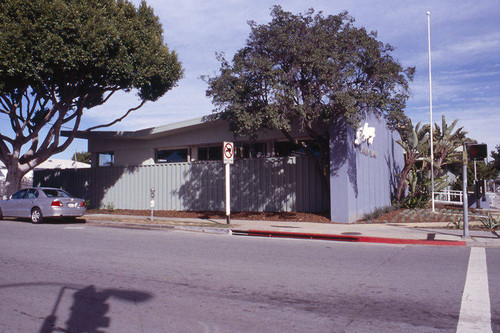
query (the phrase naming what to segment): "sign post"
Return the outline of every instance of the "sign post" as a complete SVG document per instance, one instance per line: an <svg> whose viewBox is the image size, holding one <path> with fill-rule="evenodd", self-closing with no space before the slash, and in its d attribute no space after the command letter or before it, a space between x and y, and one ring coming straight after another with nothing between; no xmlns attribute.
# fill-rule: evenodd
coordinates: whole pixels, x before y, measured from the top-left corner
<svg viewBox="0 0 500 333"><path fill-rule="evenodd" d="M230 204L230 165L234 163L234 142L223 142L223 156L225 167L225 191L226 223L230 225L230 211L231 213Z"/></svg>
<svg viewBox="0 0 500 333"><path fill-rule="evenodd" d="M474 161L474 192L476 203L476 208L481 208L481 202L480 204L481 199L480 188L480 184L477 178L477 169L476 165L477 161L484 161L487 157L488 153L487 152L487 144L470 144L467 149L468 157Z"/></svg>
<svg viewBox="0 0 500 333"><path fill-rule="evenodd" d="M468 214L468 206L467 175L468 155L467 151L467 147L466 143L464 143L463 150L463 237L468 238L469 238Z"/></svg>

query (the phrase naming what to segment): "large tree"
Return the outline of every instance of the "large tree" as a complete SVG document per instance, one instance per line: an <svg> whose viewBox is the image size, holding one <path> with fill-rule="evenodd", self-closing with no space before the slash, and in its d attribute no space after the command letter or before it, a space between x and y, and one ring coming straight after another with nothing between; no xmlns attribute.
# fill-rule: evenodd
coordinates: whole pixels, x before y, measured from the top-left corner
<svg viewBox="0 0 500 333"><path fill-rule="evenodd" d="M52 155L62 151L69 146L79 128L84 111L103 104L117 91L136 92L139 98L138 104L130 108L125 115L141 107L146 101L155 101L173 87L182 75L182 68L175 52L171 52L163 40L163 30L158 18L144 1L137 8L127 0L3 0L0 5L0 115L6 115L12 129L12 134L0 133L0 160L8 167L7 182L7 192L11 193L19 187L22 176ZM61 126L71 129L72 134L65 138L60 137ZM107 126L123 118L121 117L111 123L100 126Z"/></svg>
<svg viewBox="0 0 500 333"><path fill-rule="evenodd" d="M272 22L260 25L250 21L251 33L245 46L236 53L230 62L220 55L221 67L218 76L206 78L208 85L207 96L212 97L216 112L229 121L230 126L236 135L254 136L264 128L279 130L293 142L307 147L311 141L297 141L290 133L295 124L309 137L313 139L312 144L320 148L320 158L315 158L317 167L322 171L325 185L328 171L328 129L333 122L342 121L356 128L367 112L373 112L386 117L393 128L405 128L408 123L403 111L408 95L408 82L412 80L414 69L402 67L392 56L393 47L378 41L376 33L353 26L354 19L345 12L335 15L315 14L312 9L305 14L296 15L285 11L278 5L271 10Z"/></svg>

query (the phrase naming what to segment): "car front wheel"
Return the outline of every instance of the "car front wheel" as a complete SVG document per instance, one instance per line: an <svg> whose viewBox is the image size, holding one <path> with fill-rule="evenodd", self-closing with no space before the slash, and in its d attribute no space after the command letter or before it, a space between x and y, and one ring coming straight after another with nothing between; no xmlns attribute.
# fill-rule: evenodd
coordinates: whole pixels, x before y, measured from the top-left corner
<svg viewBox="0 0 500 333"><path fill-rule="evenodd" d="M43 215L41 211L38 207L34 207L31 212L31 222L35 224L40 223L43 221Z"/></svg>

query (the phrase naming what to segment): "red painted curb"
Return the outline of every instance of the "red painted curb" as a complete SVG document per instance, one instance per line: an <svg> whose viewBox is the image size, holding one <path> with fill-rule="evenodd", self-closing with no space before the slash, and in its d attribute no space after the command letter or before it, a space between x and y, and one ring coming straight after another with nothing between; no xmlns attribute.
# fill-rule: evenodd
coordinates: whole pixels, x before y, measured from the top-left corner
<svg viewBox="0 0 500 333"><path fill-rule="evenodd" d="M306 239L329 240L339 241L358 242L374 243L397 244L433 245L448 246L465 246L467 242L463 241L433 240L403 239L399 238L387 238L381 237L359 236L343 235L327 234L305 233L286 232L255 230L241 231L243 230L231 230L236 234L242 234L250 236L272 237L291 238Z"/></svg>

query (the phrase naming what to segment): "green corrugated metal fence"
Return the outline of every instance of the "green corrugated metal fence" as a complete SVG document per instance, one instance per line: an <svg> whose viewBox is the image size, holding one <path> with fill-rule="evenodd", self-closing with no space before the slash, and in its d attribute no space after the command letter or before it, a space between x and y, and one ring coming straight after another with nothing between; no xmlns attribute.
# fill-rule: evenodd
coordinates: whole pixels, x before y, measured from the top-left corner
<svg viewBox="0 0 500 333"><path fill-rule="evenodd" d="M155 209L164 210L195 211L224 211L224 164L219 161L210 161L206 162L180 163L130 167L105 167L89 169L44 170L35 172L34 185L60 187L79 197L89 199L92 207L101 207L111 205L116 209L149 209L150 189L155 187ZM231 167L231 203L233 211L252 211L319 212L327 210L329 206L328 197L321 184L320 178L312 160L306 157L289 157L287 158L270 158L238 160Z"/></svg>

